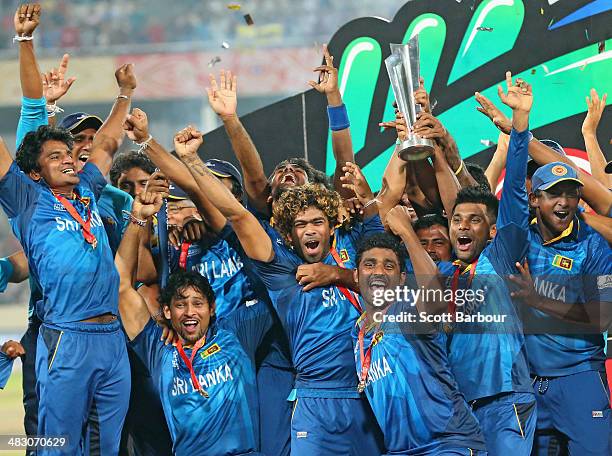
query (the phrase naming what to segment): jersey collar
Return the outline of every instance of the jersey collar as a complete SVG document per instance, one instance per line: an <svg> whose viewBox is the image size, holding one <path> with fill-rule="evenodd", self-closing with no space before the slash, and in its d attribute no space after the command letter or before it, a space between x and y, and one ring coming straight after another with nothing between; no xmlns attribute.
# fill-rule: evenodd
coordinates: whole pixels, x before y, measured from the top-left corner
<svg viewBox="0 0 612 456"><path fill-rule="evenodd" d="M554 238L547 241L544 241L542 236L537 222L537 218L533 218L530 224L531 224L533 228L539 235L542 240L542 245L547 246L559 241L573 236L576 238L580 229L580 221L576 216L570 223L568 227L564 231Z"/></svg>

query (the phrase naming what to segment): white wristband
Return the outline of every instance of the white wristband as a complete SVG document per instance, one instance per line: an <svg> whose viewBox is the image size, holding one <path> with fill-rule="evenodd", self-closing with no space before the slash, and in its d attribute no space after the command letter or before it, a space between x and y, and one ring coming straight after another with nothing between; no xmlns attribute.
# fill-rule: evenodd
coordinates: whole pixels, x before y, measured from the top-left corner
<svg viewBox="0 0 612 456"><path fill-rule="evenodd" d="M28 36L24 35L15 35L13 38L13 43L17 42L32 41L33 39L33 35Z"/></svg>
<svg viewBox="0 0 612 456"><path fill-rule="evenodd" d="M372 205L376 203L380 203L380 200L376 199L378 198L373 198L373 199L367 202L363 207L363 209L365 209Z"/></svg>
<svg viewBox="0 0 612 456"><path fill-rule="evenodd" d="M149 144L153 138L152 135L149 135L147 139L140 143L136 142L134 143L139 146L140 146L138 150L139 153L142 153L149 145Z"/></svg>

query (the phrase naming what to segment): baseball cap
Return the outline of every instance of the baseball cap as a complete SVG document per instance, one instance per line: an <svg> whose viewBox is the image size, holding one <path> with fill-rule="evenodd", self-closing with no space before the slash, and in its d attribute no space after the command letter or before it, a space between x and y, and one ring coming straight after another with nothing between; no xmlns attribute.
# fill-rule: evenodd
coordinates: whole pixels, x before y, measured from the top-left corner
<svg viewBox="0 0 612 456"><path fill-rule="evenodd" d="M68 130L73 134L76 134L86 129L91 128L97 131L102 126L103 122L99 117L82 112L77 112L64 117L60 123L56 126Z"/></svg>
<svg viewBox="0 0 612 456"><path fill-rule="evenodd" d="M532 178L532 191L546 190L563 181L572 181L582 186L583 184L578 178L578 176L575 170L567 164L560 162L552 162L538 168Z"/></svg>
<svg viewBox="0 0 612 456"><path fill-rule="evenodd" d="M609 161L605 167L605 173L610 174L612 174L612 160L610 161Z"/></svg>
<svg viewBox="0 0 612 456"><path fill-rule="evenodd" d="M243 183L241 174L235 166L229 162L223 160L215 159L210 159L205 162L205 164L214 175L218 177L225 178L232 178L238 182L241 188L243 187Z"/></svg>
<svg viewBox="0 0 612 456"><path fill-rule="evenodd" d="M175 184L172 182L170 182L169 187L169 192L168 199L171 200L177 201L189 199L189 197L186 192L185 192Z"/></svg>
<svg viewBox="0 0 612 456"><path fill-rule="evenodd" d="M548 147L552 149L560 155L566 157L567 155L564 150L562 146L557 142L551 139L543 139L539 141ZM540 167L529 155L527 163L527 177L533 176L534 172Z"/></svg>

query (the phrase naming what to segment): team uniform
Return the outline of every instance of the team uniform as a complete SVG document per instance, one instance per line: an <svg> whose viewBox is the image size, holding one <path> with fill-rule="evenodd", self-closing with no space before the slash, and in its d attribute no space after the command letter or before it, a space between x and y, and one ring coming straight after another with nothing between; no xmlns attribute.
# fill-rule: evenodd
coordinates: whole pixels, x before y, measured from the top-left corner
<svg viewBox="0 0 612 456"><path fill-rule="evenodd" d="M227 224L215 238L206 238L199 242L191 244L184 242L179 249L169 246L169 266L171 272L181 269L195 271L207 278L215 294L216 314L220 316L228 315L239 307L252 304L259 301L269 301L268 293L258 276L252 272L254 268L249 259L243 251L239 241L231 226ZM267 405L259 409L262 433L260 439L262 453L281 456L288 455L290 450L289 437L291 406L287 399L293 387L294 373L289 357L287 339L275 315L274 324L257 351L256 359L258 390L262 404Z"/></svg>
<svg viewBox="0 0 612 456"><path fill-rule="evenodd" d="M24 424L27 435L35 435L37 430L38 400L36 393L35 354L37 350L37 340L41 321L35 312L36 305L42 298L40 287L32 277L30 277L30 296L28 314L28 327L20 342L24 347L26 354L22 357L23 369L22 386L24 393L23 397L25 413ZM97 201L99 213L107 235L109 245L114 255L118 248L124 231L127 225L127 221L123 211L130 212L133 200L130 195L110 185L106 185ZM46 98L32 99L22 96L22 107L16 135L16 147L18 148L27 133L35 131L42 125L48 125L48 115L46 109ZM158 431L156 435L164 434Z"/></svg>
<svg viewBox="0 0 612 456"><path fill-rule="evenodd" d="M185 349L185 357L193 359L193 370L201 386L209 397L205 397L196 390L189 370L175 346L165 345L160 339L162 331L151 319L139 335L131 341L131 345L152 374L160 395L173 442L173 452L178 455L209 456L258 454L258 408L254 358L257 347L272 324L271 312L262 301L253 305L241 307L209 327L204 345L193 355L191 349Z"/></svg>
<svg viewBox="0 0 612 456"><path fill-rule="evenodd" d="M377 330L365 331L365 313L355 326L352 334L355 347L355 362L358 376L367 375L365 392L385 437L385 447L388 455L446 455L486 455L485 443L477 421L459 390L448 363L446 348L446 335L422 324L383 322ZM404 312L412 313L418 321L418 311L408 303L395 303L386 310L386 315L400 315Z"/></svg>
<svg viewBox="0 0 612 456"><path fill-rule="evenodd" d="M85 240L83 231L45 184L34 182L13 163L0 183L0 203L12 222L15 233L22 245L29 262L30 274L41 287L43 299L37 303L37 313L43 322L38 336L36 361L37 391L39 400L38 435L67 435L69 439L68 453L86 452L112 454L119 450L115 432L122 427L127 407L123 399L129 392L130 384L125 339L118 321L105 324L86 323L82 320L105 314L118 314L118 277L96 202L106 182L96 165L87 164L80 175L81 183L74 189L78 197L70 201L82 219L91 221L91 232L99 244L97 248Z"/></svg>
<svg viewBox="0 0 612 456"><path fill-rule="evenodd" d="M7 356L4 352L0 352L0 389L4 389L8 380L10 376L13 364L14 359Z"/></svg>
<svg viewBox="0 0 612 456"><path fill-rule="evenodd" d="M553 317L533 308L528 308L525 320L535 328L526 335L530 371L534 381L534 389L538 404L537 436L535 446L538 455L555 454L555 444L568 445L570 454L589 455L611 454L609 439L612 431L609 391L605 374L605 334L578 334L580 327ZM590 302L612 302L612 251L605 240L596 232L576 218L564 233L552 241L544 242L537 223L531 223L528 258L530 270L537 292L545 297L567 303L568 309L572 304ZM552 328L550 332L541 335L542 328Z"/></svg>
<svg viewBox="0 0 612 456"><path fill-rule="evenodd" d="M505 278L516 273L516 262L522 262L527 250L528 214L525 181L528 143L532 137L528 130L518 134L514 129L511 134L506 171L507 176L497 218L497 234L475 262L463 271L458 270L452 277L456 290L482 290L484 297L481 303L474 299L462 306L457 305L457 314L472 316L506 316L503 321L485 322L455 322L449 344L449 361L460 390L471 405L474 413L479 420L489 453L493 455L529 455L532 447L536 418L536 406L528 369L522 325L516 308L512 300Z"/></svg>
<svg viewBox="0 0 612 456"><path fill-rule="evenodd" d="M382 436L368 403L357 391L357 379L355 375L351 331L360 313L343 292L336 286L321 287L305 292L295 279L296 269L304 261L280 242L272 242L275 257L270 263L254 262L268 290L274 306L289 339L294 367L297 372L295 384L296 394L291 425L291 455L380 455L382 446ZM334 243L335 251L347 267L354 268L356 242L371 233L384 230L377 215L359 224L350 231L336 230ZM326 264L337 265L334 255L330 254L321 261Z"/></svg>

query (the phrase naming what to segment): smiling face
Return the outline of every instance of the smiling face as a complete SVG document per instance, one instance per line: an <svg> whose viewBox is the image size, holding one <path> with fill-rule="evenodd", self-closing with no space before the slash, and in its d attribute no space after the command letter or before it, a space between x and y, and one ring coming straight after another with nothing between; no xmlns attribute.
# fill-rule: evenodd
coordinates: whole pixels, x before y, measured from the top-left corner
<svg viewBox="0 0 612 456"><path fill-rule="evenodd" d="M272 195L276 195L280 189L289 188L303 185L308 183L308 177L304 169L295 164L285 163L280 165L275 169L270 183Z"/></svg>
<svg viewBox="0 0 612 456"><path fill-rule="evenodd" d="M545 240L549 240L560 235L564 231L568 228L576 213L581 195L581 187L578 183L571 181L562 181L548 189L535 193L529 195L530 204L536 211L538 222Z"/></svg>
<svg viewBox="0 0 612 456"><path fill-rule="evenodd" d="M73 153L73 159L77 168L77 172L79 172L88 160L91 153L91 148L96 131L94 128L88 128L74 134L74 143L72 151Z"/></svg>
<svg viewBox="0 0 612 456"><path fill-rule="evenodd" d="M329 221L322 211L314 207L310 207L303 211L297 214L294 220L290 240L298 255L308 263L316 263L320 261L328 255L330 248L330 238L333 233L333 229L330 225Z"/></svg>
<svg viewBox="0 0 612 456"><path fill-rule="evenodd" d="M437 224L432 225L432 226L420 229L415 232L420 241L420 243L434 261L450 261L452 256L452 248L449 236L448 229L444 226Z"/></svg>
<svg viewBox="0 0 612 456"><path fill-rule="evenodd" d="M130 194L134 198L145 190L150 174L138 167L132 167L121 174L117 181L118 188Z"/></svg>
<svg viewBox="0 0 612 456"><path fill-rule="evenodd" d="M487 212L487 208L485 204L477 203L469 203L458 204L455 208L450 223L450 238L453 249L457 258L465 263L471 263L476 260L488 242L494 235L495 225L490 222Z"/></svg>
<svg viewBox="0 0 612 456"><path fill-rule="evenodd" d="M72 154L68 147L64 142L56 140L48 140L43 143L38 161L40 171L34 171L30 172L30 176L35 180L43 179L52 189L60 191L64 190L71 191L79 183L79 179Z"/></svg>
<svg viewBox="0 0 612 456"><path fill-rule="evenodd" d="M209 303L207 299L197 287L189 286L177 291L177 295L173 297L169 306L164 306L164 314L166 319L170 320L173 328L183 340L185 344L192 345L204 336L210 324L212 318L215 314L215 303Z"/></svg>
<svg viewBox="0 0 612 456"><path fill-rule="evenodd" d="M365 251L362 253L358 268L355 272L359 286L360 292L368 307L385 307L393 303L391 302L385 302L378 306L375 302L375 295L382 294L386 290L394 290L405 282L406 274L401 271L401 266L396 253L392 250L388 248L382 248L376 247Z"/></svg>

